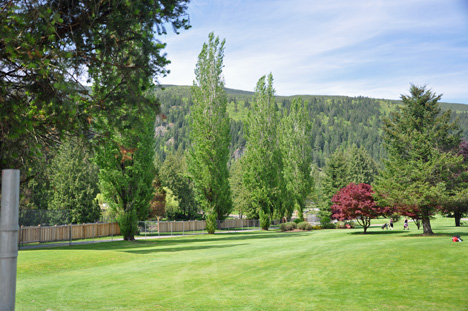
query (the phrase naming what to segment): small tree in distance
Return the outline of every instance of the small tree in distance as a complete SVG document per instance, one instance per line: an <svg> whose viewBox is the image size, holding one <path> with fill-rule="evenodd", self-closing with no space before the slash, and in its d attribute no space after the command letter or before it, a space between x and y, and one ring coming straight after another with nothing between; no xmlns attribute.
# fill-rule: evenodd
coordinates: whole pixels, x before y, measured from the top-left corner
<svg viewBox="0 0 468 311"><path fill-rule="evenodd" d="M374 191L370 185L363 183L358 184L350 183L349 185L341 189L332 199L333 205L331 206L332 214L332 218L340 220L347 220L356 219L357 223L364 228L364 233L366 233L367 229L370 225L370 221L376 217L389 214L392 210L387 207L380 207L374 199L373 196Z"/></svg>

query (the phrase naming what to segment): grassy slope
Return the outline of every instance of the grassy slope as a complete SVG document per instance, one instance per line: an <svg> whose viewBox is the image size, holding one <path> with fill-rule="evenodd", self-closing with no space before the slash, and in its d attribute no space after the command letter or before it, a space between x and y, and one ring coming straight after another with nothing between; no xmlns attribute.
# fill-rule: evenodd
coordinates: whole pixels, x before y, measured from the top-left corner
<svg viewBox="0 0 468 311"><path fill-rule="evenodd" d="M468 240L462 243L451 243L451 234L457 233L468 237L468 227L454 228L452 219L438 219L433 226L440 235L433 237L420 237L413 226L410 232L402 232L402 223L397 223L395 231L383 231L378 227L371 228L369 235L361 235L362 230L324 230L301 233L259 232L151 240L135 242L116 242L48 249L20 251L18 261L17 310L274 310L465 310L468 294L468 280L466 276L466 259Z"/></svg>

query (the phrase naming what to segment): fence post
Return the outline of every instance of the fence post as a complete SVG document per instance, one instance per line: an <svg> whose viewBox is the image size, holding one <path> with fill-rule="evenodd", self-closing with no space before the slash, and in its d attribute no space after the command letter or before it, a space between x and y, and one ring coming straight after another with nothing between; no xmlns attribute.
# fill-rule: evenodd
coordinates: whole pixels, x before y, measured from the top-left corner
<svg viewBox="0 0 468 311"><path fill-rule="evenodd" d="M15 310L16 285L17 267L18 245L18 233L19 229L18 225L19 215L19 190L20 170L7 169L2 171L1 201L0 228L0 310Z"/></svg>

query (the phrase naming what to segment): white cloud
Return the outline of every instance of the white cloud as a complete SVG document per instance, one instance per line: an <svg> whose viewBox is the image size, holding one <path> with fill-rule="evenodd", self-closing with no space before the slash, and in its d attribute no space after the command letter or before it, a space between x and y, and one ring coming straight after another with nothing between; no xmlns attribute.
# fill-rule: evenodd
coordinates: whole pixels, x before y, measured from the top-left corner
<svg viewBox="0 0 468 311"><path fill-rule="evenodd" d="M273 73L278 94L285 95L299 94L357 95L395 99L407 91L411 82L417 84L429 84L435 92L445 94L444 99L468 103L468 15L468 10L460 10L461 0L409 0L379 1L356 0L310 1L305 0L283 1L243 1L214 0L210 1L194 1L189 8L193 28L178 35L167 35L167 54L172 63L169 67L171 73L167 78L161 79L161 83L192 85L197 56L209 32L213 31L222 38L226 38L225 71L226 86L246 90L253 90L259 78L264 74Z"/></svg>

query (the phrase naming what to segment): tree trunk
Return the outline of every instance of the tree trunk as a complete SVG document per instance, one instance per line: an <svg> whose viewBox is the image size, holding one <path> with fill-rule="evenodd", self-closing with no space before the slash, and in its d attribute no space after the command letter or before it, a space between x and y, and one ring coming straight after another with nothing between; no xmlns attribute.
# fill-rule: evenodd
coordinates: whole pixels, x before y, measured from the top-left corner
<svg viewBox="0 0 468 311"><path fill-rule="evenodd" d="M455 226L457 227L461 226L461 218L462 216L459 210L455 210L454 213L455 222Z"/></svg>
<svg viewBox="0 0 468 311"><path fill-rule="evenodd" d="M428 235L434 235L434 234L431 228L430 220L429 216L424 216L422 217L423 231L423 235L427 236Z"/></svg>

